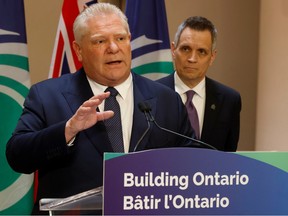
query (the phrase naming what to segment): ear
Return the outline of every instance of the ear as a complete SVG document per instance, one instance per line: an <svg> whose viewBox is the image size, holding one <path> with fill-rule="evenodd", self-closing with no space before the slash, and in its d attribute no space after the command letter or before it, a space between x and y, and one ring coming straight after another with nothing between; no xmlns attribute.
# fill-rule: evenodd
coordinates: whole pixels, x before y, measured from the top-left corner
<svg viewBox="0 0 288 216"><path fill-rule="evenodd" d="M171 44L171 50L172 58L175 59L175 48L176 50L175 44L173 41Z"/></svg>
<svg viewBox="0 0 288 216"><path fill-rule="evenodd" d="M82 62L81 48L79 44L75 41L73 41L72 45L75 52L79 61Z"/></svg>
<svg viewBox="0 0 288 216"><path fill-rule="evenodd" d="M216 58L217 50L216 49L212 51L210 62L210 67L212 65Z"/></svg>
<svg viewBox="0 0 288 216"><path fill-rule="evenodd" d="M131 33L129 33L128 37L131 42Z"/></svg>

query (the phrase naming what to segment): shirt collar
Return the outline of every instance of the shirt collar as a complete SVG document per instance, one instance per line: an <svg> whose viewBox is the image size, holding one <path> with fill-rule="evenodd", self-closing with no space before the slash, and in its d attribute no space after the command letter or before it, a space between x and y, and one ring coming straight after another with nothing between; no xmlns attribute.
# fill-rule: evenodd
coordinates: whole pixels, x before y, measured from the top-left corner
<svg viewBox="0 0 288 216"><path fill-rule="evenodd" d="M206 97L205 96L205 90L206 82L206 78L203 79L198 85L191 89L181 80L177 73L177 72L174 73L175 87L175 91L179 93L181 95L186 93L186 91L190 90L194 90L198 96L199 95L202 98Z"/></svg>
<svg viewBox="0 0 288 216"><path fill-rule="evenodd" d="M113 87L118 91L118 92L120 96L124 99L128 96L128 92L127 89L129 89L131 87L132 83L132 74L130 73L129 77L122 83L119 85ZM88 81L92 89L94 95L97 95L104 92L108 86L105 86L95 82L95 81L91 79L87 76Z"/></svg>

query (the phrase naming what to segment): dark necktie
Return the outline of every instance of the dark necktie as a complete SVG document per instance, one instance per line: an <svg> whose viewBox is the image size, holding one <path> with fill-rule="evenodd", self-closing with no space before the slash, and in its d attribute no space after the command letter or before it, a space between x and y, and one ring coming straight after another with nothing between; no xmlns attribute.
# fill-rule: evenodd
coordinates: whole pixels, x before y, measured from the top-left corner
<svg viewBox="0 0 288 216"><path fill-rule="evenodd" d="M200 137L199 121L197 111L192 101L192 99L195 93L193 90L190 90L186 92L187 98L187 102L186 100L185 106L186 106L190 121L191 125L193 128L195 132L196 138L199 139Z"/></svg>
<svg viewBox="0 0 288 216"><path fill-rule="evenodd" d="M104 110L110 110L114 111L114 116L104 121L107 131L109 139L113 148L114 152L124 152L123 136L122 131L121 115L120 111L120 107L116 99L117 94L118 96L118 92L115 88L111 87L108 87L105 91L105 92L109 91L111 93L110 94L109 98L105 99L105 105Z"/></svg>

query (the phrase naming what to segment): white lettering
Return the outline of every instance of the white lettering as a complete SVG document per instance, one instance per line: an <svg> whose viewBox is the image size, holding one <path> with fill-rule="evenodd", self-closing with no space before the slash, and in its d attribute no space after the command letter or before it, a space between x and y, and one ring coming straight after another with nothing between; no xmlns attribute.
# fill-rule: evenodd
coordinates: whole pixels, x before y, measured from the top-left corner
<svg viewBox="0 0 288 216"><path fill-rule="evenodd" d="M161 199L154 198L154 195L146 196L142 197L139 195L137 195L135 199L131 196L124 196L123 201L123 209L126 210L133 210L131 209L137 210L141 210L158 209L159 205L159 204L161 201Z"/></svg>
<svg viewBox="0 0 288 216"><path fill-rule="evenodd" d="M215 195L217 196L208 198L209 197L199 197L199 195L195 195L194 197L186 198L180 195L173 196L171 195L165 195L164 197L165 209L169 209L171 205L175 208L177 209L181 209L202 208L226 208L229 206L230 202L228 198L226 197L221 197L219 193Z"/></svg>
<svg viewBox="0 0 288 216"><path fill-rule="evenodd" d="M186 190L188 188L189 184L189 176L181 175L183 176L171 175L170 176L169 172L162 172L158 175L156 175L152 172L145 172L144 176L137 176L132 173L124 173L124 187L173 187L173 186L177 187L182 190Z"/></svg>
<svg viewBox="0 0 288 216"><path fill-rule="evenodd" d="M233 175L221 175L217 172L214 173L214 175L205 175L201 172L197 172L193 175L192 180L194 185L195 184L197 186L203 186L201 185L210 186L208 185L212 186L214 185L219 186L223 186L228 185L226 186L239 185L247 185L249 182L249 178L247 175L243 174L241 174L241 176L239 171L235 171L237 172Z"/></svg>

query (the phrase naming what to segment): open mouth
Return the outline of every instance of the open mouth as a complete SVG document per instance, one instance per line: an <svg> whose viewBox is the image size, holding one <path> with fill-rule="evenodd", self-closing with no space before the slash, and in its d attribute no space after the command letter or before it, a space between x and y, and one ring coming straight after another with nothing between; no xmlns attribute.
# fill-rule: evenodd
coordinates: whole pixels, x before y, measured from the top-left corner
<svg viewBox="0 0 288 216"><path fill-rule="evenodd" d="M111 65L119 64L123 61L117 60L119 61L112 61L105 63Z"/></svg>

